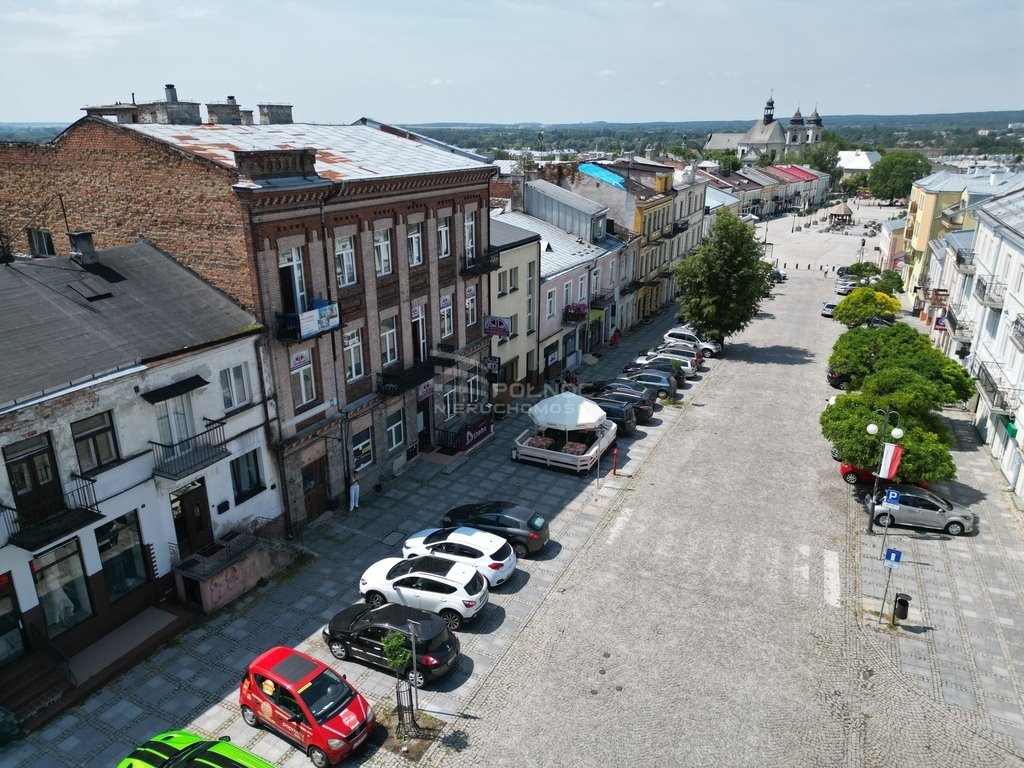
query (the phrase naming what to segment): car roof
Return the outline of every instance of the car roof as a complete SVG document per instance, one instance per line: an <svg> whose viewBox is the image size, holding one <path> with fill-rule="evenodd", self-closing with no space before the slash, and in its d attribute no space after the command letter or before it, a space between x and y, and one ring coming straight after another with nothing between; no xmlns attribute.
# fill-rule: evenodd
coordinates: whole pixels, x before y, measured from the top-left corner
<svg viewBox="0 0 1024 768"><path fill-rule="evenodd" d="M211 740L186 731L174 730L158 734L139 746L127 757L118 763L118 768L146 768L161 766L184 750L203 741L207 747L195 756L202 758L202 764L217 765L226 768L271 768L272 764L225 740ZM198 765L200 761L193 759L188 765Z"/></svg>
<svg viewBox="0 0 1024 768"><path fill-rule="evenodd" d="M466 577L476 573L475 569L465 564L444 558L430 555L408 558L414 565L406 575L414 573L426 574L465 584Z"/></svg>
<svg viewBox="0 0 1024 768"><path fill-rule="evenodd" d="M269 649L250 663L250 670L272 675L297 687L321 673L328 666L322 662L295 649L280 646Z"/></svg>
<svg viewBox="0 0 1024 768"><path fill-rule="evenodd" d="M387 603L375 608L365 603L358 603L341 611L331 620L330 625L333 630L344 631L350 628L356 619L362 617L367 625L382 626L407 635L409 630L408 622L413 621L418 624L422 635L432 637L438 634L443 627L443 622L437 614L417 608L394 603ZM350 609L361 606L365 609L351 615Z"/></svg>

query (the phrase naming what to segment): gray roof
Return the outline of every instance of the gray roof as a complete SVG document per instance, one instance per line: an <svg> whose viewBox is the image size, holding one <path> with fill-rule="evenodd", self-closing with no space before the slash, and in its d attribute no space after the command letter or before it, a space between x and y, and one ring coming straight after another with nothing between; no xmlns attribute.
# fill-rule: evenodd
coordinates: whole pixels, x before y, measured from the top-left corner
<svg viewBox="0 0 1024 768"><path fill-rule="evenodd" d="M488 167L488 163L466 157L458 152L445 150L434 144L393 135L370 125L325 125L292 123L260 125L220 125L116 124L122 127L174 146L183 151L202 157L229 168L235 168L234 151L312 148L318 149L315 168L320 177L333 181L382 178Z"/></svg>
<svg viewBox="0 0 1024 768"><path fill-rule="evenodd" d="M915 186L929 192L962 192L966 189L971 196L991 196L998 195L1024 187L1024 172L986 169L971 173L957 173L944 170L930 175L915 182Z"/></svg>
<svg viewBox="0 0 1024 768"><path fill-rule="evenodd" d="M764 187L769 187L776 186L780 183L779 179L752 167L743 167L737 172ZM786 184L791 182L782 182Z"/></svg>
<svg viewBox="0 0 1024 768"><path fill-rule="evenodd" d="M491 247L501 252L540 239L540 235L535 232L515 226L492 217L490 222L489 237Z"/></svg>
<svg viewBox="0 0 1024 768"><path fill-rule="evenodd" d="M739 143L744 137L745 133L730 133L720 132L711 134L704 146L704 151L735 151Z"/></svg>
<svg viewBox="0 0 1024 768"><path fill-rule="evenodd" d="M83 267L66 256L17 260L0 268L0 325L4 330L4 373L0 380L0 404L22 401L130 366L146 360L189 349L238 332L256 322L254 317L143 239L128 246L99 250L99 264Z"/></svg>
<svg viewBox="0 0 1024 768"><path fill-rule="evenodd" d="M778 120L774 120L770 123L766 124L761 120L757 120L743 136L742 143L753 144L785 143L785 130Z"/></svg>
<svg viewBox="0 0 1024 768"><path fill-rule="evenodd" d="M492 215L490 224L505 223L539 234L541 238L540 275L543 279L552 277L600 257L608 252L620 249L623 245L618 239L606 235L597 244L592 244L542 220L517 211Z"/></svg>
<svg viewBox="0 0 1024 768"><path fill-rule="evenodd" d="M906 219L892 219L881 222L881 227L891 232L897 232L906 228Z"/></svg>
<svg viewBox="0 0 1024 768"><path fill-rule="evenodd" d="M608 207L595 202L581 195L542 179L527 182L527 186L554 200L564 203L569 206L586 214L595 215L607 212Z"/></svg>
<svg viewBox="0 0 1024 768"><path fill-rule="evenodd" d="M710 184L706 188L705 199L706 205L713 210L719 207L726 206L730 206L739 203L739 198Z"/></svg>
<svg viewBox="0 0 1024 768"><path fill-rule="evenodd" d="M509 160L499 159L493 161L492 165L498 167L500 175L507 176L512 175L518 161L516 160Z"/></svg>
<svg viewBox="0 0 1024 768"><path fill-rule="evenodd" d="M1017 240L1024 236L1024 191L1018 190L1010 193L991 198L980 206L979 212L993 219L1016 235Z"/></svg>

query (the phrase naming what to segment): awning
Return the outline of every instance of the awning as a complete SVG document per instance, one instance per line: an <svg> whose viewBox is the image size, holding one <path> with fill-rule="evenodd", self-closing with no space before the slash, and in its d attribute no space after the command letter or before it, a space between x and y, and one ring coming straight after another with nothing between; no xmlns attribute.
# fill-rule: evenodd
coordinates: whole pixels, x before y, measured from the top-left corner
<svg viewBox="0 0 1024 768"><path fill-rule="evenodd" d="M144 399L151 404L156 404L208 385L208 382L200 376L196 375L157 389L152 390L141 394Z"/></svg>

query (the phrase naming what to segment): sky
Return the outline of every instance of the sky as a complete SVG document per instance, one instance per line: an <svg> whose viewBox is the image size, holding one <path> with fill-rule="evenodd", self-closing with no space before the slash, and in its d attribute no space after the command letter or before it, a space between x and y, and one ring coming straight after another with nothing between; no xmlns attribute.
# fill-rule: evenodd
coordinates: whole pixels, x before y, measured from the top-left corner
<svg viewBox="0 0 1024 768"><path fill-rule="evenodd" d="M753 120L761 116L767 97L774 96L777 118L818 109L821 115L934 113L1024 109L1023 0L659 0L194 0L0 0L0 122L73 122L84 105L164 99L164 84L174 83L181 101L222 102L230 94L246 109L261 103L291 103L295 122L348 123L365 116L388 123L409 125L436 122L541 123Z"/></svg>

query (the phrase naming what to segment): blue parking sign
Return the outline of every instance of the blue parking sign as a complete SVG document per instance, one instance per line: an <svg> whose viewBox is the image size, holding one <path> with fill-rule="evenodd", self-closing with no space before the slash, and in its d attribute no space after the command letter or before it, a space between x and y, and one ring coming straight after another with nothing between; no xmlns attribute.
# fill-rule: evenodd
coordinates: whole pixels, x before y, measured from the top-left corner
<svg viewBox="0 0 1024 768"><path fill-rule="evenodd" d="M900 550L893 548L887 548L885 554L885 560L888 565L890 563L898 565L901 559L902 553Z"/></svg>
<svg viewBox="0 0 1024 768"><path fill-rule="evenodd" d="M899 505L900 501L900 494L897 490L893 489L888 489L885 493L885 504Z"/></svg>

